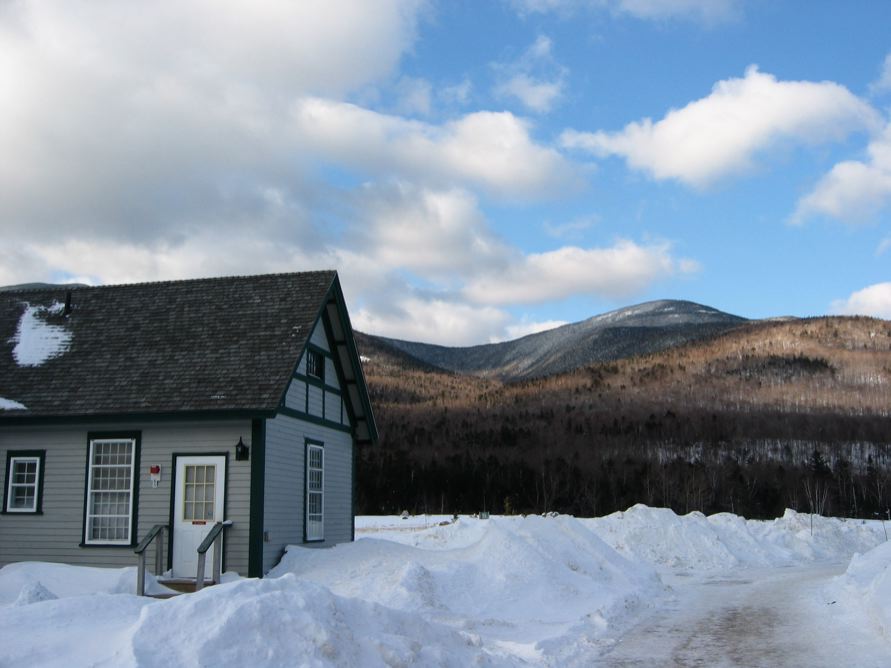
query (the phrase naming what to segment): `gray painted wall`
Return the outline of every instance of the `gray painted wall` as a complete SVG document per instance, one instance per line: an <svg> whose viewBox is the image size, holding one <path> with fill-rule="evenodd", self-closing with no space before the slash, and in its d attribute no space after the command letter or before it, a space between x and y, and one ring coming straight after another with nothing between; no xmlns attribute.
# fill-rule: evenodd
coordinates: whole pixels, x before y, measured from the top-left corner
<svg viewBox="0 0 891 668"><path fill-rule="evenodd" d="M287 416L280 415L266 423L266 457L264 515L264 529L268 539L264 544L263 572L267 571L278 563L287 545L304 545L308 547L325 547L352 540L353 519L352 496L352 465L353 447L351 434ZM324 443L324 542L304 543L305 463L305 442L307 438Z"/></svg>
<svg viewBox="0 0 891 668"><path fill-rule="evenodd" d="M263 572L267 571L277 563L288 545L305 545L309 547L323 547L352 540L353 530L353 441L351 433L342 429L349 426L349 419L338 390L338 384L333 359L326 357L325 389L296 378L292 381L286 394L285 407L304 413L308 407L311 416L339 424L341 428L308 422L295 417L281 415L267 421L264 514L264 541ZM304 543L305 467L305 443L307 438L324 444L324 541ZM322 325L318 322L310 339L313 344L325 350L330 350ZM297 375L305 374L305 359L301 359L297 369Z"/></svg>
<svg viewBox="0 0 891 668"><path fill-rule="evenodd" d="M136 559L132 547L79 547L82 539L88 432L141 431L141 452L138 464L139 498L137 540L142 538L155 523L169 523L173 454L229 453L227 469L226 514L235 524L227 530L224 554L226 568L247 576L248 555L250 462L235 462L234 447L240 437L250 446L252 425L249 420L219 422L141 423L129 422L61 427L3 427L0 431L0 460L4 490L6 454L8 450L46 450L42 515L18 514L0 514L0 566L16 561L37 560L97 566L118 567L135 565ZM158 488L153 488L149 479L149 467L156 464L162 467L162 478ZM148 554L150 568L154 567L154 548ZM167 543L169 536L165 536L165 562Z"/></svg>

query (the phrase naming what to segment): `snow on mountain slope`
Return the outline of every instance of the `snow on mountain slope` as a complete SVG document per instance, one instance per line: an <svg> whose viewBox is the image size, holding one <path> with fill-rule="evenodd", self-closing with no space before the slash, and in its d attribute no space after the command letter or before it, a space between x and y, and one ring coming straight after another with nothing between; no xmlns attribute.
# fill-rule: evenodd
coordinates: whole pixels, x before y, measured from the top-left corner
<svg viewBox="0 0 891 668"><path fill-rule="evenodd" d="M597 361L605 361L654 352L676 345L718 334L745 323L746 319L692 302L676 300L660 300L620 309L550 330L533 334L511 341L467 347L450 347L378 337L373 339L426 363L446 370L509 379L528 378L564 372Z"/></svg>

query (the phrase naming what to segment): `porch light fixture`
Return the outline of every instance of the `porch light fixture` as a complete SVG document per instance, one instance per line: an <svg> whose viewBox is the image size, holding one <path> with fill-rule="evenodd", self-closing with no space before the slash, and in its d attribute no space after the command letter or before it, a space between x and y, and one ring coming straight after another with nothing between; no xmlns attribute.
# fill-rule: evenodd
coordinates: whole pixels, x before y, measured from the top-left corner
<svg viewBox="0 0 891 668"><path fill-rule="evenodd" d="M235 457L236 461L245 461L249 460L249 456L250 452L249 447L244 444L241 436L238 442L235 447Z"/></svg>

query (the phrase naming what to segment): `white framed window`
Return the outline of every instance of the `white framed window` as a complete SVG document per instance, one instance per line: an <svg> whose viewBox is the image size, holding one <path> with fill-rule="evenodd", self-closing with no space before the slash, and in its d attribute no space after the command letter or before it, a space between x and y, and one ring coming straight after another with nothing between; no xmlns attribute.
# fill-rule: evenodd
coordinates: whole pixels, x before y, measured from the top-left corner
<svg viewBox="0 0 891 668"><path fill-rule="evenodd" d="M317 351L313 350L307 350L307 375L320 380L324 380L325 372L325 356Z"/></svg>
<svg viewBox="0 0 891 668"><path fill-rule="evenodd" d="M134 483L136 458L136 438L92 438L89 443L89 455L84 544L114 544L129 545L132 541Z"/></svg>
<svg viewBox="0 0 891 668"><path fill-rule="evenodd" d="M324 448L322 444L307 442L306 447L306 493L305 516L305 529L306 541L324 541Z"/></svg>
<svg viewBox="0 0 891 668"><path fill-rule="evenodd" d="M8 513L41 513L44 451L10 451L8 455L6 474L6 486L3 501L3 510Z"/></svg>

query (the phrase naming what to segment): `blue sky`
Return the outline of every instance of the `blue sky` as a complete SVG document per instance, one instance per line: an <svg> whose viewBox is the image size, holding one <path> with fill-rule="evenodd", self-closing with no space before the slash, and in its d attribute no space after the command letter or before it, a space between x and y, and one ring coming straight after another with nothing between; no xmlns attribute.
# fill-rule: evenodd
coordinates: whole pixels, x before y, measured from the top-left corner
<svg viewBox="0 0 891 668"><path fill-rule="evenodd" d="M690 299L748 317L858 313L891 318L891 4L714 0L584 0L252 2L166 1L150 4L48 0L0 4L0 201L0 284L70 280L111 283L335 267L341 274L356 329L451 345L506 339L636 302L662 298Z"/></svg>

